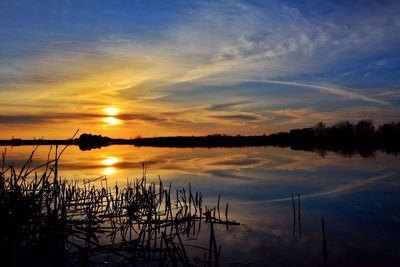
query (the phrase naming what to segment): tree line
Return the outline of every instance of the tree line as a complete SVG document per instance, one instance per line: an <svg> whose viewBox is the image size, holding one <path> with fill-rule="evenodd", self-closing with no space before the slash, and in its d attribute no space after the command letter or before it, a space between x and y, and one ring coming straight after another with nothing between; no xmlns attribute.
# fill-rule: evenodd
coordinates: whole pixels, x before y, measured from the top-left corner
<svg viewBox="0 0 400 267"><path fill-rule="evenodd" d="M373 156L377 150L397 154L400 150L400 121L387 123L375 126L372 120L361 120L356 123L346 121L342 121L329 126L323 122L319 122L312 127L299 129L294 129L287 132L276 133L268 136L269 142L273 145L288 147L294 149L318 151L323 155L328 151L332 151L337 152L345 156L350 156L355 153L359 153L363 156L368 157Z"/></svg>

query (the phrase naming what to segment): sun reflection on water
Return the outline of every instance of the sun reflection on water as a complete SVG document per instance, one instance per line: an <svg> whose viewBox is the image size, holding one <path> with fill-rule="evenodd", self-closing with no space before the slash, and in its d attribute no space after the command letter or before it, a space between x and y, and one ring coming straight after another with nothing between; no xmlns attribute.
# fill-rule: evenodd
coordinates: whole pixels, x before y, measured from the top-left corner
<svg viewBox="0 0 400 267"><path fill-rule="evenodd" d="M102 174L105 175L112 175L116 173L116 169L113 167L107 167L103 170Z"/></svg>
<svg viewBox="0 0 400 267"><path fill-rule="evenodd" d="M112 166L114 165L120 161L117 157L109 156L107 157L101 161L102 164L108 167L105 167L102 173L104 175L112 175L116 173L117 169L114 167Z"/></svg>
<svg viewBox="0 0 400 267"><path fill-rule="evenodd" d="M108 157L102 161L103 165L110 166L111 166L119 162L118 158L114 157Z"/></svg>

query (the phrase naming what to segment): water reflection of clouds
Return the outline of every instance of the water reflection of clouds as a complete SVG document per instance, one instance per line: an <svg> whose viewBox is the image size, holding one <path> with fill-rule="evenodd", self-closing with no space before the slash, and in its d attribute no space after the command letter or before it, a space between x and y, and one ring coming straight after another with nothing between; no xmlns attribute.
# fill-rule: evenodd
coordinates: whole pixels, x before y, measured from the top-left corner
<svg viewBox="0 0 400 267"><path fill-rule="evenodd" d="M376 183L384 180L388 178L394 177L395 173L390 173L388 174L380 175L362 179L352 180L349 182L332 186L316 192L303 195L301 195L301 199L319 198L326 197L337 197L346 194L350 194L364 189ZM271 199L261 202L264 203L272 203L277 202L292 201L292 197L285 197L283 198Z"/></svg>
<svg viewBox="0 0 400 267"><path fill-rule="evenodd" d="M241 175L239 170L210 170L206 172L206 173L214 177L223 178L224 180L228 179L234 181L246 181L257 180L257 178L255 177L245 175Z"/></svg>
<svg viewBox="0 0 400 267"><path fill-rule="evenodd" d="M327 220L330 251L339 267L345 251L358 251L367 257L366 252L370 251L387 255L383 246L373 245L385 242L394 247L400 237L397 230L399 221L399 205L398 182L399 174L398 157L378 153L375 159L365 159L357 156L348 159L332 153L324 158L318 157L315 153L276 148L191 149L157 148L138 148L130 146L112 146L102 149L83 152L74 147L68 148L61 159L59 171L62 176L67 178L98 177L102 174L107 176L109 181L125 182L127 178L142 177L142 162L146 165L148 177L156 180L159 173L164 182L171 182L174 188L191 184L193 190L200 191L212 205L220 194L222 203L229 202L229 217L247 225L236 228L231 227L229 233L220 228L216 233L223 250L224 261L245 260L260 265L266 258L271 266L279 265L289 250L291 255L285 265L298 265L299 260L307 266L320 265L320 224L322 215ZM301 242L291 236L293 216L290 195L301 193L303 234ZM24 163L32 151L32 147L18 147L8 151L9 158L16 164ZM49 148L40 147L34 162L38 164L46 160ZM365 238L359 237L353 233L357 233L377 242L365 242Z"/></svg>
<svg viewBox="0 0 400 267"><path fill-rule="evenodd" d="M126 181L126 177L133 179L142 176L142 162L145 165L149 179L157 179L159 174L163 180L179 185L191 183L201 191L215 194L219 192L229 198L247 202L258 201L273 201L277 199L285 199L292 193L299 193L317 198L349 191L348 186L354 186L354 191L370 177L380 176L388 173L388 170L394 171L397 167L397 158L383 154L378 155L375 160L364 159L360 157L348 158L343 158L337 155L330 155L325 158L318 157L315 153L276 148L243 148L221 149L185 149L163 148L138 148L130 146L113 146L102 149L83 152L79 151L75 146L67 149L60 162L60 173L63 177L75 179L90 177L97 177L102 174L115 181ZM12 157L13 161L22 160L18 157L27 158L28 152L26 147L12 150ZM43 161L47 157L48 149L39 148L38 154ZM26 152L15 155L21 149Z"/></svg>
<svg viewBox="0 0 400 267"><path fill-rule="evenodd" d="M118 170L114 167L119 161L120 160L116 157L109 156L107 157L100 162L105 166L106 166L102 172L102 174L107 176L112 175L114 175L117 171Z"/></svg>
<svg viewBox="0 0 400 267"><path fill-rule="evenodd" d="M267 261L269 266L322 266L321 227L321 217L324 217L327 226L328 252L329 261L331 266L393 266L393 259L399 259L397 246L400 235L398 230L400 208L397 204L400 199L400 195L388 187L376 185L355 191L351 194L341 195L337 198L310 198L301 202L302 210L302 238L299 239L298 227L294 236L292 235L293 217L292 201L263 203L234 203L231 212L236 219L246 225L236 228L230 228L229 233L220 230L217 234L225 251L232 252L223 260L228 261L238 260L252 262L258 265ZM394 177L389 175L370 177L366 184L379 182Z"/></svg>
<svg viewBox="0 0 400 267"><path fill-rule="evenodd" d="M323 158L318 157L315 153L311 152L292 151L288 149L272 148L195 149L151 148L137 148L130 146L113 146L102 149L84 152L78 151L76 147L71 147L66 150L60 162L60 169L66 177L70 172L79 170L82 174L86 170L91 173L97 170L99 175L106 165L114 167L113 178L118 178L118 176L135 178L137 173L141 173L142 163L146 166L149 174L155 173L175 177L184 175L197 176L229 179L236 180L250 180L259 179L261 183L267 178L269 182L285 177L285 182L305 179L309 181L317 178L319 171L329 175L340 168L341 172L354 170L373 171L383 171L389 169L395 169L398 163L396 158L387 155L381 154L374 160L363 159L357 156L350 159L334 155ZM31 148L21 147L8 152L9 158L21 165L29 155ZM40 148L35 157L39 157L43 161L47 158L48 148Z"/></svg>

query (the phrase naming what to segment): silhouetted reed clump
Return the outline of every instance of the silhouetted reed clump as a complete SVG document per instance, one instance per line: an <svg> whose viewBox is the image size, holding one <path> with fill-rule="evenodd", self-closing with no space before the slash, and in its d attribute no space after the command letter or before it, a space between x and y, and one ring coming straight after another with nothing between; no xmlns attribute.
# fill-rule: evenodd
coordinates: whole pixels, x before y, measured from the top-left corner
<svg viewBox="0 0 400 267"><path fill-rule="evenodd" d="M165 187L161 180L157 182L148 182L144 171L143 178L127 183L125 187L109 186L105 177L80 184L58 178L58 163L61 153L56 150L56 157L37 167L31 168L34 152L23 167L18 171L12 166L6 166L4 152L0 181L0 216L2 223L0 229L0 249L4 266L77 266L103 265L134 266L144 263L151 263L160 266L218 266L221 248L217 246L214 230L214 224L236 225L236 222L228 220L227 205L224 217L219 214L220 207L209 208L204 205L201 193L191 191L190 184L188 190L183 189L172 192L171 185ZM190 240L198 238L202 226L209 230L209 239L208 246L200 246L190 245ZM194 249L199 256L195 261L190 254ZM40 168L41 174L37 174Z"/></svg>

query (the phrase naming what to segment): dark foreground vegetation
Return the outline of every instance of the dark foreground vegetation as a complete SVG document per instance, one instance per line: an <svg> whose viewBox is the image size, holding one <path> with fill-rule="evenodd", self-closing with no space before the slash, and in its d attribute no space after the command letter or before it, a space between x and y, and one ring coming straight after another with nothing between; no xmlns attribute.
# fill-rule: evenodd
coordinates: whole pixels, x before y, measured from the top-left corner
<svg viewBox="0 0 400 267"><path fill-rule="evenodd" d="M219 200L215 208L204 206L201 193L191 191L190 184L188 190L172 190L170 185L165 187L161 180L157 182L147 182L145 172L142 178L131 182L127 182L126 187L108 186L105 176L93 181L80 183L58 179L58 161L61 154L56 152L56 158L36 167L31 167L33 154L21 169L17 170L12 166L6 166L4 156L0 177L0 244L1 266L139 266L217 266L220 258L221 248L217 243L213 227L221 224L227 227L238 223L228 220L228 207L220 208L224 214L220 214ZM194 243L201 235L205 241L205 247Z"/></svg>
<svg viewBox="0 0 400 267"><path fill-rule="evenodd" d="M245 136L238 135L234 136L223 135L217 134L205 136L186 136L122 139L114 139L98 135L87 134L83 134L78 138L66 140L23 140L19 139L5 140L0 140L0 145L9 145L13 146L26 145L78 145L81 150L88 150L105 146L114 145L125 145L161 147L176 147L180 148L191 147L204 147L208 148L217 147L273 146L286 147L296 150L314 151L323 156L329 151L335 152L345 156L351 156L354 154L359 154L364 157L373 157L376 151L382 151L388 153L392 153L397 155L400 151L400 121L388 123L375 127L372 121L367 120L363 120L356 123L345 121L329 126L322 122L317 123L314 127L299 129L294 129L288 132L282 132L269 135Z"/></svg>

